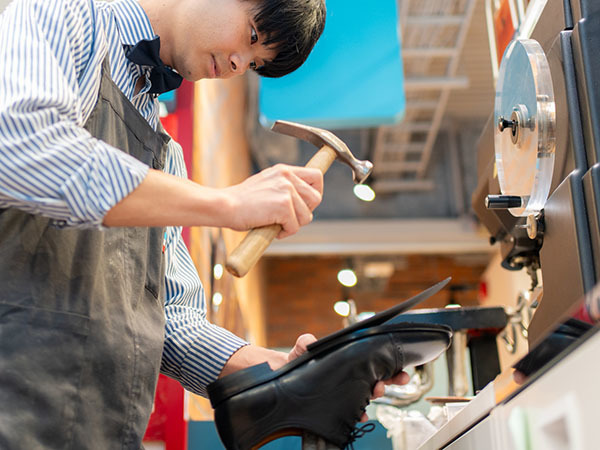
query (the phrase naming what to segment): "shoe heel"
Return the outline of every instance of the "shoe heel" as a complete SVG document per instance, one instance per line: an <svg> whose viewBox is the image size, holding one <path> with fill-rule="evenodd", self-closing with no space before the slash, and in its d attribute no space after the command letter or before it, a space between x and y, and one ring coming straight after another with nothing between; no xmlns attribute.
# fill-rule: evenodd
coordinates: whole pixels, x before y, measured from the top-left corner
<svg viewBox="0 0 600 450"><path fill-rule="evenodd" d="M231 374L208 385L207 390L211 404L214 409L225 400L247 389L255 386L260 383L268 380L273 375L273 371L270 367L268 363L265 362Z"/></svg>

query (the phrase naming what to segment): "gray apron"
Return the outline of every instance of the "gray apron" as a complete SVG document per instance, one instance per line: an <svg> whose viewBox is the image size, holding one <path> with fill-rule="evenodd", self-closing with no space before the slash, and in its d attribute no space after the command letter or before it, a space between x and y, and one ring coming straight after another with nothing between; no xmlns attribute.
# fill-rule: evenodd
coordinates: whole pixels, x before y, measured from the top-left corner
<svg viewBox="0 0 600 450"><path fill-rule="evenodd" d="M48 219L11 208L0 211L0 449L139 449L152 407L164 341L164 268L162 251L163 228L111 228L104 231L61 229ZM168 136L155 132L111 80L107 61L105 61L98 101L85 127L94 136L121 149L154 168L162 169Z"/></svg>

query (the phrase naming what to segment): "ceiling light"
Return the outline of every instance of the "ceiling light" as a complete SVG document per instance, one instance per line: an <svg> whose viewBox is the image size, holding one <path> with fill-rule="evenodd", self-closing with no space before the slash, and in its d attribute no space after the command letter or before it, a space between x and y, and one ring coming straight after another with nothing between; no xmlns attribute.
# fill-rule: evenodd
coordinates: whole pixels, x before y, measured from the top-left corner
<svg viewBox="0 0 600 450"><path fill-rule="evenodd" d="M357 277L353 270L349 269L344 269L340 271L339 270L337 277L339 282L343 285L347 287L351 287L357 284Z"/></svg>
<svg viewBox="0 0 600 450"><path fill-rule="evenodd" d="M337 314L341 316L346 317L350 314L350 306L348 302L346 301L339 301L334 304L334 309Z"/></svg>
<svg viewBox="0 0 600 450"><path fill-rule="evenodd" d="M375 193L371 187L367 185L363 184L356 184L353 189L354 194L361 200L368 202L373 201L375 197Z"/></svg>
<svg viewBox="0 0 600 450"><path fill-rule="evenodd" d="M224 273L223 265L221 264L215 264L213 269L213 273L214 279L219 280L221 279Z"/></svg>

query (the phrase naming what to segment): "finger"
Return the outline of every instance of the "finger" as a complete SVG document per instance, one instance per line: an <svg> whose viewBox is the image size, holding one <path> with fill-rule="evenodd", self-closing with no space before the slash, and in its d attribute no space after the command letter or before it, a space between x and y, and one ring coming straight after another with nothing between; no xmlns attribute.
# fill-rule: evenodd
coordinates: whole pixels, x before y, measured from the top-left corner
<svg viewBox="0 0 600 450"><path fill-rule="evenodd" d="M294 234L300 229L300 225L297 221L297 220L293 214L294 220L291 220L285 223L281 224L282 229L278 235L277 234L277 239L283 239Z"/></svg>
<svg viewBox="0 0 600 450"><path fill-rule="evenodd" d="M302 179L313 188L322 194L323 190L323 173L318 169L303 167L293 167L292 172L297 176Z"/></svg>
<svg viewBox="0 0 600 450"><path fill-rule="evenodd" d="M313 218L312 212L300 196L297 191L292 188L290 192L292 207L288 214L288 221L283 223L282 224L282 230L277 237L281 239L296 233L300 227L305 225L311 222Z"/></svg>
<svg viewBox="0 0 600 450"><path fill-rule="evenodd" d="M307 351L307 347L318 339L312 334L310 333L306 333L299 336L296 342L296 346L304 352Z"/></svg>
<svg viewBox="0 0 600 450"><path fill-rule="evenodd" d="M322 192L317 189L311 185L301 178L297 177L293 177L296 178L292 181L299 195L310 211L314 211L321 202L322 200Z"/></svg>
<svg viewBox="0 0 600 450"><path fill-rule="evenodd" d="M365 413L363 413L361 417L360 422L367 422L369 419L368 415Z"/></svg>
<svg viewBox="0 0 600 450"><path fill-rule="evenodd" d="M276 221L282 225L282 231L276 236L280 239L291 235L297 232L299 228L311 222L313 218L312 212L320 203L322 199L322 195L320 191L311 185L306 179L310 181L314 178L315 169L301 168L279 164L264 173L271 179L284 179L286 182L278 181L280 193L284 195L285 201L281 203L284 208L279 214L280 218ZM320 180L322 174L317 170L317 180ZM322 181L317 181L316 185L321 189Z"/></svg>
<svg viewBox="0 0 600 450"><path fill-rule="evenodd" d="M308 223L312 218L312 213L300 196L298 192L298 188L307 185L304 181L294 174L295 167L282 164L278 164L261 172L264 179L276 195L276 199L270 204L277 207L271 212L273 223L281 224L282 230L278 233L277 238L281 239L296 233L302 225Z"/></svg>
<svg viewBox="0 0 600 450"><path fill-rule="evenodd" d="M381 397L385 394L385 386L384 382L380 381L378 381L375 385L372 392L371 399L375 399Z"/></svg>
<svg viewBox="0 0 600 450"><path fill-rule="evenodd" d="M307 351L307 346L316 341L316 339L314 335L307 333L299 336L294 346L288 355L288 362L296 358Z"/></svg>
<svg viewBox="0 0 600 450"><path fill-rule="evenodd" d="M297 220L300 226L306 225L312 221L313 217L312 209L305 199L301 196L298 190L292 193L292 199L294 208L294 212ZM312 204L316 203L313 199Z"/></svg>
<svg viewBox="0 0 600 450"><path fill-rule="evenodd" d="M410 377L408 373L404 372L400 372L400 373L395 376L394 375L393 382L394 384L403 385L409 383L410 379Z"/></svg>
<svg viewBox="0 0 600 450"><path fill-rule="evenodd" d="M294 197L298 197L298 195L291 186L290 188L289 197L287 200L287 208L279 214L281 218L276 222L280 223L282 230L277 236L278 240L294 234L300 229L301 224L296 212L296 208L295 204L299 201L294 199ZM305 209L306 205L304 205Z"/></svg>
<svg viewBox="0 0 600 450"><path fill-rule="evenodd" d="M527 376L521 372L516 370L513 373L513 379L517 385L518 384L521 385L525 383L527 379Z"/></svg>
<svg viewBox="0 0 600 450"><path fill-rule="evenodd" d="M282 174L289 180L302 200L311 211L315 209L321 202L322 198L322 184L320 189L318 189L298 174L295 170L290 170L287 166L280 169ZM299 168L299 169L310 170L316 170L314 169Z"/></svg>
<svg viewBox="0 0 600 450"><path fill-rule="evenodd" d="M385 384L388 385L394 384L398 385L402 385L406 384L410 381L410 377L408 373L404 372L400 372L390 379L384 381Z"/></svg>

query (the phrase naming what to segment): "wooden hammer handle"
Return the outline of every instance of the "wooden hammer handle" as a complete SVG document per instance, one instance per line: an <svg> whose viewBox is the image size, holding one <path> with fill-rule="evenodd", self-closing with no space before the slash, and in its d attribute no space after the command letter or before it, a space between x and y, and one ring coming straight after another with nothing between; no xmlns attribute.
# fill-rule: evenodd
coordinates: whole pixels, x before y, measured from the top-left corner
<svg viewBox="0 0 600 450"><path fill-rule="evenodd" d="M278 235L282 228L280 224L274 224L250 230L242 241L232 252L228 257L225 268L236 277L243 277L255 264L258 261L273 239ZM310 160L306 165L306 167L319 169L324 174L329 168L336 158L337 154L331 147L324 145L320 149Z"/></svg>

